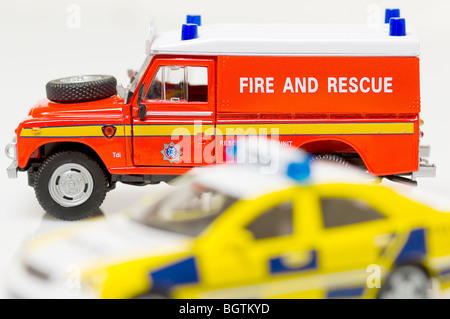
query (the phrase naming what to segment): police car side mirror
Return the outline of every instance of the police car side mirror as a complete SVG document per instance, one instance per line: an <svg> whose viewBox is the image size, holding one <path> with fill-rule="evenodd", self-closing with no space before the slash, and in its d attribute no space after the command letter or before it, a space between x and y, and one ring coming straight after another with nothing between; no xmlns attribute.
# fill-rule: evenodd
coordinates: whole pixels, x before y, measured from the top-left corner
<svg viewBox="0 0 450 319"><path fill-rule="evenodd" d="M143 82L139 88L137 101L137 105L139 106L138 116L140 120L145 120L146 114L147 109L145 104L141 103L143 95L145 85Z"/></svg>
<svg viewBox="0 0 450 319"><path fill-rule="evenodd" d="M245 250L248 246L248 245L254 241L254 239L252 235L248 230L244 229L241 229L233 233L233 236L228 237L226 245L227 245L228 249L230 249L234 251L240 251Z"/></svg>

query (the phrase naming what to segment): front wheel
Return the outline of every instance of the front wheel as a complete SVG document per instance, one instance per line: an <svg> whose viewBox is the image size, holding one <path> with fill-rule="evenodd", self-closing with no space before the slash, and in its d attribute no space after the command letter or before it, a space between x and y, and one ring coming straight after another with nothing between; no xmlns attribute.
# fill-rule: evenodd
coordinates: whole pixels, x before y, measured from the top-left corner
<svg viewBox="0 0 450 319"><path fill-rule="evenodd" d="M380 289L378 294L378 298L383 299L424 299L428 297L428 292L431 287L430 279L422 268L412 265L404 265L395 269L390 273Z"/></svg>
<svg viewBox="0 0 450 319"><path fill-rule="evenodd" d="M105 172L96 161L86 154L74 151L64 151L53 154L46 159L36 173L34 184L35 193L40 204L45 211L58 219L72 221L89 217L100 207L106 195L108 183Z"/></svg>

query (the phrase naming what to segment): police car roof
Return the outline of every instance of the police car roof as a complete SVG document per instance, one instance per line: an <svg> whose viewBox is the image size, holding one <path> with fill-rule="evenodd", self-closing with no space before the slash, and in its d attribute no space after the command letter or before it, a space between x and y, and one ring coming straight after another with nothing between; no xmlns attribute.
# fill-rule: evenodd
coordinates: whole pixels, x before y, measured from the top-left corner
<svg viewBox="0 0 450 319"><path fill-rule="evenodd" d="M315 161L310 164L311 170L311 175L307 180L300 182L294 180L286 175L283 167L277 168L266 167L255 164L251 165L247 164L224 164L208 167L203 167L194 169L188 174L195 175L195 181L207 187L217 190L226 194L237 198L250 199L266 194L301 185L307 186L312 185L334 183L363 184L373 184L374 178L358 168L352 167L346 167L340 164L322 161Z"/></svg>
<svg viewBox="0 0 450 319"><path fill-rule="evenodd" d="M181 41L181 29L162 33L155 38L150 48L150 54L223 55L315 56L419 56L419 38L411 27L406 25L406 36L389 36L389 25L350 25L346 24L326 25L270 24L218 24L198 27L198 38Z"/></svg>

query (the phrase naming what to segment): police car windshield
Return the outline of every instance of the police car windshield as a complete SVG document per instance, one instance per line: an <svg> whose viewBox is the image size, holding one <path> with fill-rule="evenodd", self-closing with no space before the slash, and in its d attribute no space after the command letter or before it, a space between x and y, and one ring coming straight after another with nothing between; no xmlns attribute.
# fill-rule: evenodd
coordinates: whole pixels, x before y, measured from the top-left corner
<svg viewBox="0 0 450 319"><path fill-rule="evenodd" d="M211 224L214 220L237 200L237 199L213 189L205 187L194 182L190 182L179 187L164 197L137 216L132 219L145 225L178 233L193 237L197 236Z"/></svg>

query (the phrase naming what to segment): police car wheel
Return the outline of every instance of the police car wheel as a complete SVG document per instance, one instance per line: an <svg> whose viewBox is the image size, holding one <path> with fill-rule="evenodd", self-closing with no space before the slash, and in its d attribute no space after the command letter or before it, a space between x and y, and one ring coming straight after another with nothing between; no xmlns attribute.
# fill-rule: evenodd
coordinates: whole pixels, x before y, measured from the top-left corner
<svg viewBox="0 0 450 319"><path fill-rule="evenodd" d="M429 277L424 270L419 267L412 265L406 265L404 266L400 266L390 273L380 289L378 296L379 299L423 299L427 298L431 284Z"/></svg>
<svg viewBox="0 0 450 319"><path fill-rule="evenodd" d="M41 206L46 212L55 217L62 220L73 221L89 217L96 212L102 203L106 195L108 183L106 175L104 171L95 160L88 155L77 151L64 151L53 154L46 159L36 173L34 183L35 194Z"/></svg>
<svg viewBox="0 0 450 319"><path fill-rule="evenodd" d="M113 96L117 93L117 81L113 76L105 75L82 75L80 76L75 76L57 79L48 82L46 86L47 98L51 101L59 103L78 103L104 99Z"/></svg>

